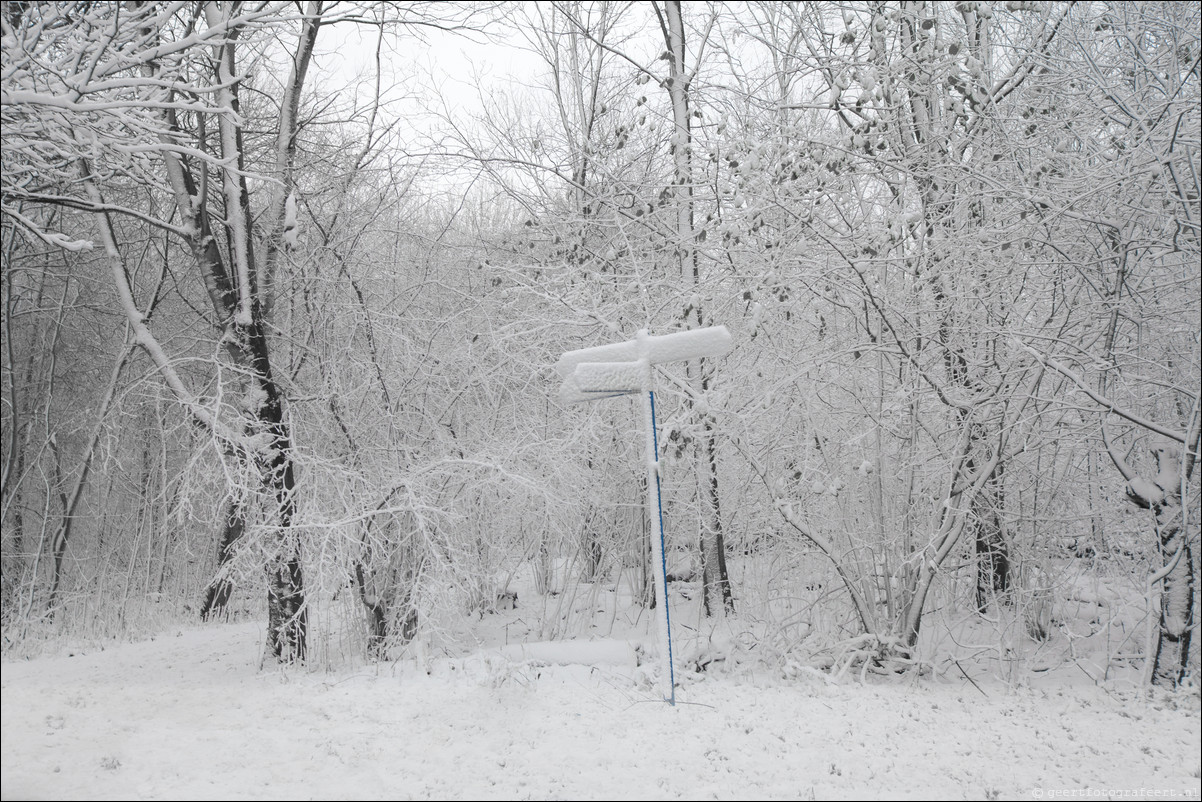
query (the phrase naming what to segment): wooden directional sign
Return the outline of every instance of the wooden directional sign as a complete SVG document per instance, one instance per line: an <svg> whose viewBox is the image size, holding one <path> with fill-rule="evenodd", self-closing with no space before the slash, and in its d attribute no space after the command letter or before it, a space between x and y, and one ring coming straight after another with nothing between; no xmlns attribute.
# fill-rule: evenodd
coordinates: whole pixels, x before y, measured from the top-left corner
<svg viewBox="0 0 1202 802"><path fill-rule="evenodd" d="M555 368L563 381L559 391L561 401L566 404L579 403L649 389L650 375L649 366L653 364L722 355L732 347L733 339L724 325L663 335L652 336L642 329L634 339L619 343L576 350L562 354Z"/></svg>
<svg viewBox="0 0 1202 802"><path fill-rule="evenodd" d="M658 336L650 336L645 329L640 331L634 340L564 353L555 368L563 380L559 393L562 403L569 404L634 393L642 393L646 435L645 462L647 473L647 512L649 522L658 536L651 536L652 570L657 579L653 583L658 611L659 638L666 667L664 672L665 700L674 705L675 699L670 617L668 608L661 493L658 461L651 365L658 363L717 356L731 349L732 339L724 325Z"/></svg>
<svg viewBox="0 0 1202 802"><path fill-rule="evenodd" d="M583 362L577 365L571 376L579 390L591 398L597 395L610 396L638 392L644 389L649 381L650 364L645 358L636 361L626 362Z"/></svg>

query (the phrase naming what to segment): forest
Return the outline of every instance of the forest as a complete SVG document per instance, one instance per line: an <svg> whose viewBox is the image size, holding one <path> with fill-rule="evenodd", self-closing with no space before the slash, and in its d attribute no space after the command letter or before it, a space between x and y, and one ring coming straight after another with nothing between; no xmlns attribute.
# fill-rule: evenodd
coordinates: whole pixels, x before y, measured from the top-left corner
<svg viewBox="0 0 1202 802"><path fill-rule="evenodd" d="M1182 2L656 2L428 3L422 2L6 2L0 87L2 284L2 627L4 656L35 655L58 642L146 637L184 622L261 621L265 661L314 667L467 653L504 628L504 643L571 643L647 632L656 605L639 400L561 404L556 362L572 350L723 325L732 337L729 352L653 367L668 603L681 671L766 667L785 677L983 671L1012 683L1055 666L1165 689L1197 688L1202 350L1200 9ZM451 61L481 56L467 82L436 77Z"/></svg>

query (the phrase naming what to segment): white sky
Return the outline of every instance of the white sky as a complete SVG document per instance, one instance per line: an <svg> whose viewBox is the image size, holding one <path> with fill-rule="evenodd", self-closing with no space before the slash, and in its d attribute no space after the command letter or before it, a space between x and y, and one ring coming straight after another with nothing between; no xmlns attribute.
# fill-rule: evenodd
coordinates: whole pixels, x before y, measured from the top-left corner
<svg viewBox="0 0 1202 802"><path fill-rule="evenodd" d="M439 108L444 102L448 110L459 114L479 109L481 92L512 91L540 84L547 69L538 56L512 43L493 42L478 34L457 34L434 29L421 29L421 38L401 29L393 28L385 35L381 52L382 87L390 98L408 97L403 107L407 114L424 107ZM316 80L324 87L335 89L365 81L364 92L369 90L376 68L377 30L343 23L325 28L318 37Z"/></svg>

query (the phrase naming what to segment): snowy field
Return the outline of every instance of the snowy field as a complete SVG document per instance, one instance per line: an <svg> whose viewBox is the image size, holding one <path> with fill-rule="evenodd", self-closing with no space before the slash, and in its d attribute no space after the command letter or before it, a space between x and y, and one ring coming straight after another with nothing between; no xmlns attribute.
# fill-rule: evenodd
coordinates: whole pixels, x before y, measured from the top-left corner
<svg viewBox="0 0 1202 802"><path fill-rule="evenodd" d="M144 642L98 646L50 657L6 661L3 667L3 799L1035 799L1104 797L1199 799L1200 725L1196 692L1152 696L1055 672L1015 687L978 677L975 684L949 676L831 680L816 671L786 678L778 672L682 675L675 708L659 701L653 680L624 641L596 641L586 648L484 649L462 657L403 661L335 670L260 668L261 625L238 623L174 630ZM556 664L557 655L590 660L594 665Z"/></svg>

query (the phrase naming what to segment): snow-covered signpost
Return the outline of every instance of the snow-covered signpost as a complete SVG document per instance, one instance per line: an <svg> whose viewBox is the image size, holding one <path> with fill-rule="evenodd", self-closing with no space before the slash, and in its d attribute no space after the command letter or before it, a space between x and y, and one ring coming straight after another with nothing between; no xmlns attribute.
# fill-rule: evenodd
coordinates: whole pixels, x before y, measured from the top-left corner
<svg viewBox="0 0 1202 802"><path fill-rule="evenodd" d="M634 340L568 352L561 356L555 368L563 380L559 392L561 402L570 404L635 393L641 393L646 437L645 455L648 485L647 512L650 525L655 599L657 608L660 649L665 665L666 701L675 705L674 677L667 592L662 509L652 374L651 366L659 363L722 355L732 347L732 338L724 325L653 337L641 329Z"/></svg>

